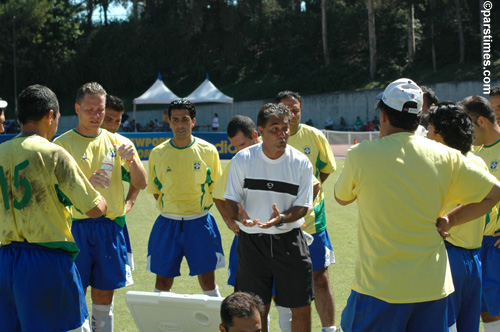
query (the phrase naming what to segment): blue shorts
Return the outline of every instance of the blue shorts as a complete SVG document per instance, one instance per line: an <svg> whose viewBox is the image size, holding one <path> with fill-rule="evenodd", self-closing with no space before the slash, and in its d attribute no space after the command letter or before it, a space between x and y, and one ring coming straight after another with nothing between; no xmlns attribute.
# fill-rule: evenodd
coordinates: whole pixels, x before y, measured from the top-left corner
<svg viewBox="0 0 500 332"><path fill-rule="evenodd" d="M309 247L310 255L313 267L313 272L319 270L326 268L331 264L335 263L335 258L331 242L326 228L324 231L317 233L311 235L315 238L313 242Z"/></svg>
<svg viewBox="0 0 500 332"><path fill-rule="evenodd" d="M360 294L352 289L341 318L341 328L343 332L381 332L392 331L419 332L423 331L442 332L448 332L448 326L446 317L448 298L443 298L438 300L418 303L392 304L368 295Z"/></svg>
<svg viewBox="0 0 500 332"><path fill-rule="evenodd" d="M71 257L62 250L52 249L24 242L15 242L8 245L3 245L0 250L0 331L67 331L80 327L88 316L87 306L78 271Z"/></svg>
<svg viewBox="0 0 500 332"><path fill-rule="evenodd" d="M189 266L191 276L198 275L216 270L225 267L225 260L219 231L214 217L210 213L200 218L189 220L177 220L166 218L160 215L157 219L151 232L148 245L148 264L147 269L156 274L169 278L180 276L180 268L183 256L185 257Z"/></svg>
<svg viewBox="0 0 500 332"><path fill-rule="evenodd" d="M313 272L319 270L323 269L336 262L328 232L325 230L321 232L313 234L314 239L313 243L309 247L311 260L313 268ZM235 285L238 262L237 248L238 244L238 237L235 236L231 246L229 260L228 279L227 284L234 287Z"/></svg>
<svg viewBox="0 0 500 332"><path fill-rule="evenodd" d="M479 249L466 249L452 245L449 241L445 241L451 269L455 291L448 296L448 327L456 323L458 331L466 331L470 332L479 331L480 319L481 287L481 262L479 254Z"/></svg>
<svg viewBox="0 0 500 332"><path fill-rule="evenodd" d="M482 291L481 312L487 312L492 316L500 315L500 275L499 271L500 261L500 248L494 247L494 244L499 238L491 236L484 236L480 253L482 264Z"/></svg>
<svg viewBox="0 0 500 332"><path fill-rule="evenodd" d="M130 238L128 230L127 225L128 224L124 223L123 231L126 245L127 255L129 264L132 271L134 270L134 264L133 255L132 251Z"/></svg>
<svg viewBox="0 0 500 332"><path fill-rule="evenodd" d="M132 279L131 270L128 261L125 239L122 228L116 222L104 217L79 220L73 222L71 230L80 252L75 261L81 276L83 288L90 286L102 290L111 290L118 289L133 283Z"/></svg>

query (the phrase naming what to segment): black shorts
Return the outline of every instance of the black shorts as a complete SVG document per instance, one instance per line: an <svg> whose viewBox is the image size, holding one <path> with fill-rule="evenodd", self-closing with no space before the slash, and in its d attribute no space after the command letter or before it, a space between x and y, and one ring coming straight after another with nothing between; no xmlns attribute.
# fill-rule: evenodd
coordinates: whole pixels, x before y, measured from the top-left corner
<svg viewBox="0 0 500 332"><path fill-rule="evenodd" d="M272 292L274 283L276 294L276 303L285 307L294 308L309 305L314 298L312 271L312 265L307 244L301 229L294 229L286 233L280 234L248 234L244 232L240 232L237 251L238 255L238 265L235 290L251 293L259 296L265 304L271 303Z"/></svg>

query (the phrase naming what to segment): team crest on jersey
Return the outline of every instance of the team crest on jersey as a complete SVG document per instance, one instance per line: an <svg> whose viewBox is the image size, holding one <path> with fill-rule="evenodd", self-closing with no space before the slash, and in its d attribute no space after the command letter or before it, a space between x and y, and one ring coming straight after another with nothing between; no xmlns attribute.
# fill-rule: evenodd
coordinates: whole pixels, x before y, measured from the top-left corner
<svg viewBox="0 0 500 332"><path fill-rule="evenodd" d="M304 154L308 155L311 154L311 150L309 146L308 148L307 145L304 149Z"/></svg>
<svg viewBox="0 0 500 332"><path fill-rule="evenodd" d="M167 168L166 172L170 172L173 170L169 167L171 166L167 166Z"/></svg>
<svg viewBox="0 0 500 332"><path fill-rule="evenodd" d="M194 171L199 171L201 168L201 163L199 162L194 162Z"/></svg>
<svg viewBox="0 0 500 332"><path fill-rule="evenodd" d="M499 161L497 160L493 160L490 165L490 169L491 171L495 171L497 168Z"/></svg>
<svg viewBox="0 0 500 332"><path fill-rule="evenodd" d="M117 151L115 150L110 150L111 154L111 157L115 158L117 155Z"/></svg>
<svg viewBox="0 0 500 332"><path fill-rule="evenodd" d="M82 161L90 160L86 157L85 153L82 157Z"/></svg>

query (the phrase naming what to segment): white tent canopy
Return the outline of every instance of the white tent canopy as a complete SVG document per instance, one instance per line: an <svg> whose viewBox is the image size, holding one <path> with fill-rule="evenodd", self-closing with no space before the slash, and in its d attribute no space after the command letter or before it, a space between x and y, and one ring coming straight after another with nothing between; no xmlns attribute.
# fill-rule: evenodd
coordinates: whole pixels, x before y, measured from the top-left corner
<svg viewBox="0 0 500 332"><path fill-rule="evenodd" d="M206 79L189 95L185 98L193 103L222 103L231 104L231 118L233 111L233 98L226 95L219 90L209 79L208 73Z"/></svg>
<svg viewBox="0 0 500 332"><path fill-rule="evenodd" d="M133 100L133 118L136 123L136 104L170 104L171 102L180 98L175 94L165 85L161 79L161 75L159 72L158 78L150 88L140 96Z"/></svg>

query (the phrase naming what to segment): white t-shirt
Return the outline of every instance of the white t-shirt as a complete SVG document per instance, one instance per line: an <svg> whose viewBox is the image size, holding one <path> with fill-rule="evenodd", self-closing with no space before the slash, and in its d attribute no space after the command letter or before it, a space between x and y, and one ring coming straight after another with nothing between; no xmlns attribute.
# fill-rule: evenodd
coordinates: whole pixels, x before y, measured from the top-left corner
<svg viewBox="0 0 500 332"><path fill-rule="evenodd" d="M218 128L219 126L219 121L218 117L214 117L212 120L212 128Z"/></svg>
<svg viewBox="0 0 500 332"><path fill-rule="evenodd" d="M234 157L231 164L224 198L240 203L252 220L257 219L262 223L266 222L272 215L272 206L275 202L280 213L294 206L312 208L313 196L313 180L312 165L306 156L294 148L288 145L284 154L279 158L274 160L267 157L263 152L261 143L242 150ZM247 227L237 222L243 232L254 234L259 233L276 234L285 233L294 228L300 228L305 220L301 218L297 221L286 223L280 227L271 227L267 229L260 228L256 225L252 227Z"/></svg>

